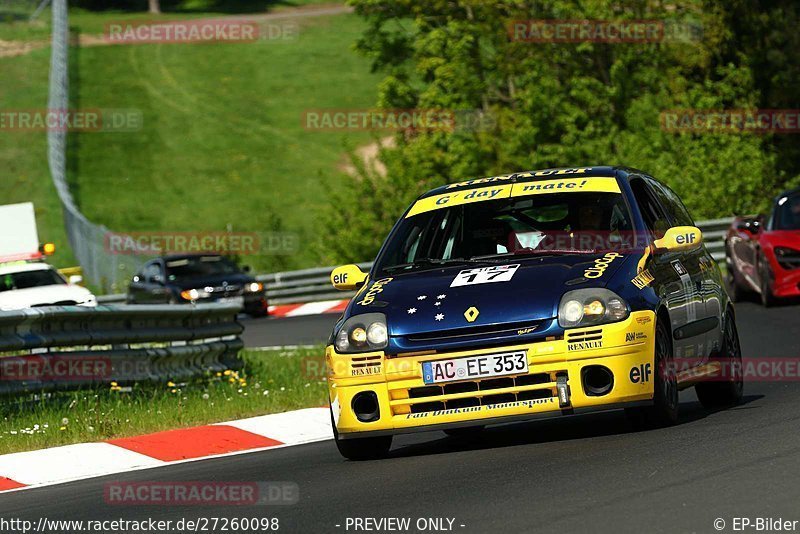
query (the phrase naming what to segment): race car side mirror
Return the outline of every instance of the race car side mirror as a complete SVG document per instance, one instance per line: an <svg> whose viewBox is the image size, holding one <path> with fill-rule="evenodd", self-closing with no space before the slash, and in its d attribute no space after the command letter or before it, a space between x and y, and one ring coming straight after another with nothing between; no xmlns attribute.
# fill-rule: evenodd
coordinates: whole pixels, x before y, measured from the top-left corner
<svg viewBox="0 0 800 534"><path fill-rule="evenodd" d="M668 252L678 252L694 250L700 247L703 241L702 233L699 228L692 226L676 226L668 229L662 238L658 239L653 242L653 248L655 253Z"/></svg>
<svg viewBox="0 0 800 534"><path fill-rule="evenodd" d="M331 283L335 289L346 291L359 289L365 282L367 278L367 274L362 271L357 265L351 264L338 267L333 270L330 276Z"/></svg>

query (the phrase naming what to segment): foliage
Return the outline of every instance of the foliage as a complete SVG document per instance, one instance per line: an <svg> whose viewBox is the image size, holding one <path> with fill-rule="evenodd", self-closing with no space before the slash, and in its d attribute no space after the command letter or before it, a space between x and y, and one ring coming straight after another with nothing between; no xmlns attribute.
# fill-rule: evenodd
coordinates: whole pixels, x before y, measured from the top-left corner
<svg viewBox="0 0 800 534"><path fill-rule="evenodd" d="M791 57L798 49L798 34L792 30L798 19L798 8L789 1L768 2L768 8L757 8L751 3L686 0L665 6L660 2L620 1L561 1L508 0L490 3L479 0L349 0L369 25L356 47L384 77L379 87L379 106L386 108L461 109L481 110L496 119L487 131L416 131L397 134L397 148L382 151L387 174L383 177L368 169L343 183L337 195L346 201L333 204L328 214L334 234L329 254L338 261L363 260L374 255L392 223L414 197L428 188L449 182L528 169L581 165L620 164L645 170L677 189L697 219L765 210L770 198L788 183L787 177L800 174L800 154L792 136L745 133L672 133L661 128L660 115L665 110L700 109L710 110L797 107L800 69ZM509 23L533 19L660 20L671 26L703 30L685 39L621 43L535 43L509 39Z"/></svg>

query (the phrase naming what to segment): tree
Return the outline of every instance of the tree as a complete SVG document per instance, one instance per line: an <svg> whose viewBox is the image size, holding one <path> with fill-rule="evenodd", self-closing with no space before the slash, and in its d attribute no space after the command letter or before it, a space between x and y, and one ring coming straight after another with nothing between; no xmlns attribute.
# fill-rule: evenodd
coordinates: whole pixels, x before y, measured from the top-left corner
<svg viewBox="0 0 800 534"><path fill-rule="evenodd" d="M396 148L381 152L388 174L377 178L369 169L340 183L337 194L348 201L335 204L327 215L334 233L326 239L326 259L338 261L364 260L374 255L394 220L419 193L443 183L530 169L616 162L646 170L675 188L698 219L762 210L773 192L787 184L787 174L800 172L800 152L790 139L750 133L673 133L661 128L661 112L677 109L735 109L769 107L780 87L787 107L800 99L800 83L786 87L784 82L797 80L798 68L785 69L796 50L797 8L762 10L743 0L727 3L702 0L683 0L665 8L661 2L622 1L442 0L349 0L368 25L356 47L384 77L379 87L378 106L389 109L404 108L478 110L495 118L490 128L476 131L409 131L398 134ZM688 24L703 30L696 40L614 43L592 42L526 42L509 38L509 23L528 20L658 20L677 28ZM772 43L785 43L794 47L777 57L768 51ZM778 35L769 34L769 45L760 35L767 28L778 28Z"/></svg>
<svg viewBox="0 0 800 534"><path fill-rule="evenodd" d="M148 0L149 4L149 13L154 14L159 14L161 13L160 4L160 0Z"/></svg>

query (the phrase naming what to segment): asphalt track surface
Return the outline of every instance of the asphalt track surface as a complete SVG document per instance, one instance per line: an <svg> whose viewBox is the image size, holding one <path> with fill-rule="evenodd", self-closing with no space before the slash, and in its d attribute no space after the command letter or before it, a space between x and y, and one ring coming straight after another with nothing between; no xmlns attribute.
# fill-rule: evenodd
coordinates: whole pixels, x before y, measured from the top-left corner
<svg viewBox="0 0 800 534"><path fill-rule="evenodd" d="M293 345L325 345L340 314L333 313L326 314L277 318L241 318L240 321L245 327L242 337L246 347L271 347Z"/></svg>
<svg viewBox="0 0 800 534"><path fill-rule="evenodd" d="M681 393L681 422L672 428L634 432L619 411L491 428L478 439L457 441L435 432L397 437L389 459L371 462L348 462L339 457L332 441L194 462L0 495L0 518L53 519L187 519L223 517L278 517L282 532L356 532L346 528L348 518L412 518L454 518L454 532L718 532L713 523L718 518L725 520L724 532L733 532L733 517L800 519L800 382L759 381L746 383L745 400L739 407L713 412L701 408L692 389ZM289 506L235 506L153 507L110 506L104 502L104 484L113 481L292 481L299 485L300 503ZM753 302L736 306L744 357L800 357L800 305L765 310ZM249 332L272 346L271 334L314 333L328 317L295 319L269 319L248 323Z"/></svg>

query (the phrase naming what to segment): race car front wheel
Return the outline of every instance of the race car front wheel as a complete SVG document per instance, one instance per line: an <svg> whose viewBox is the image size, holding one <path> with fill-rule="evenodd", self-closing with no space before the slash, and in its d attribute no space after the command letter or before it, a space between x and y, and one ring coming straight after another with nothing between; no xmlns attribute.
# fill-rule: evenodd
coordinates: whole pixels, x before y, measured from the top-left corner
<svg viewBox="0 0 800 534"><path fill-rule="evenodd" d="M359 438L341 439L336 426L331 408L330 412L332 428L336 445L339 452L342 456L350 460L357 461L380 459L386 457L390 449L392 441L392 436L383 436Z"/></svg>
<svg viewBox="0 0 800 534"><path fill-rule="evenodd" d="M656 326L654 364L656 370L653 405L645 407L627 408L624 413L635 428L660 427L674 425L678 420L679 401L676 371L674 363L672 343L667 324L662 320L657 320Z"/></svg>
<svg viewBox="0 0 800 534"><path fill-rule="evenodd" d="M703 406L707 408L713 408L729 406L737 404L741 401L743 394L743 376L741 350L738 334L733 316L729 310L725 323L723 345L720 361L722 368L722 375L711 381L699 383L695 387L697 396Z"/></svg>
<svg viewBox="0 0 800 534"><path fill-rule="evenodd" d="M759 275L760 281L760 286L761 302L764 307L771 307L776 303L776 299L773 293L773 287L772 280L773 276L766 257L765 258L762 254L760 264L761 265Z"/></svg>

